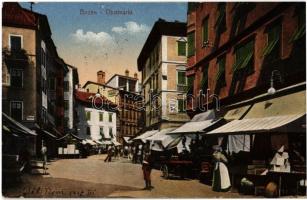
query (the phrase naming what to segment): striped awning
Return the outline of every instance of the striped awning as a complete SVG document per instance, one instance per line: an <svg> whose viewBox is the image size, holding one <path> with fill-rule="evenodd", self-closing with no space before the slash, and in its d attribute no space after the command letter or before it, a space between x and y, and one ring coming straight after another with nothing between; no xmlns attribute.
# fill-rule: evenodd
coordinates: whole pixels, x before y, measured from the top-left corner
<svg viewBox="0 0 307 200"><path fill-rule="evenodd" d="M300 114L298 115L287 115L270 117L258 118L254 118L238 120L234 120L218 128L207 133L207 135L216 134L230 134L251 133L255 133L266 132L274 130L276 130L288 124L297 120L305 115L306 114Z"/></svg>
<svg viewBox="0 0 307 200"><path fill-rule="evenodd" d="M141 141L146 142L146 140L145 139L157 133L159 130L151 130L153 131L148 131L144 133L141 135L140 135L133 139L133 141L138 140L143 140Z"/></svg>

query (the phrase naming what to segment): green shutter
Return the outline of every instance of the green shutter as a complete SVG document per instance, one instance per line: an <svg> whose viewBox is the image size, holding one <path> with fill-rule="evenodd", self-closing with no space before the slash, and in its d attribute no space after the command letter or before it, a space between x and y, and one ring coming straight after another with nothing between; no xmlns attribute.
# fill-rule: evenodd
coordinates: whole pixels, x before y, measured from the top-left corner
<svg viewBox="0 0 307 200"><path fill-rule="evenodd" d="M203 75L201 83L201 89L204 91L206 91L208 87L208 69L209 65L207 64L204 69L203 74Z"/></svg>
<svg viewBox="0 0 307 200"><path fill-rule="evenodd" d="M186 85L186 80L185 71L177 71L178 80L178 84L181 85Z"/></svg>
<svg viewBox="0 0 307 200"><path fill-rule="evenodd" d="M186 56L186 42L180 41L177 42L178 46L178 55L181 56Z"/></svg>
<svg viewBox="0 0 307 200"><path fill-rule="evenodd" d="M298 16L298 26L294 33L293 34L290 40L290 42L294 42L298 40L304 36L306 32L305 16L306 12L305 14L305 8L301 8L297 9L298 14L297 18Z"/></svg>
<svg viewBox="0 0 307 200"><path fill-rule="evenodd" d="M251 60L253 56L254 52L254 40L253 40L242 46L236 50L236 61L233 67L233 72L244 68L247 67Z"/></svg>
<svg viewBox="0 0 307 200"><path fill-rule="evenodd" d="M203 43L207 41L208 41L208 20L209 22L208 18L206 18L203 23L202 27L203 39Z"/></svg>
<svg viewBox="0 0 307 200"><path fill-rule="evenodd" d="M188 34L188 57L193 56L195 52L195 32L192 32Z"/></svg>
<svg viewBox="0 0 307 200"><path fill-rule="evenodd" d="M189 94L193 93L194 82L194 78L196 77L193 76L189 76L188 78L188 82L187 93Z"/></svg>
<svg viewBox="0 0 307 200"><path fill-rule="evenodd" d="M219 15L215 25L215 27L218 33L224 32L222 31L225 30L226 22L226 14L225 9L226 3L220 3L218 9L218 11Z"/></svg>
<svg viewBox="0 0 307 200"><path fill-rule="evenodd" d="M178 99L178 112L185 112L185 108L184 101L183 99Z"/></svg>
<svg viewBox="0 0 307 200"><path fill-rule="evenodd" d="M220 80L223 76L224 78L222 79L225 79L225 69L226 59L224 55L223 57L219 59L218 64L218 68L219 66L218 72L216 76L216 81Z"/></svg>
<svg viewBox="0 0 307 200"><path fill-rule="evenodd" d="M270 54L277 45L280 40L280 27L281 26L277 25L273 27L268 31L268 43L263 52L263 56L266 56Z"/></svg>

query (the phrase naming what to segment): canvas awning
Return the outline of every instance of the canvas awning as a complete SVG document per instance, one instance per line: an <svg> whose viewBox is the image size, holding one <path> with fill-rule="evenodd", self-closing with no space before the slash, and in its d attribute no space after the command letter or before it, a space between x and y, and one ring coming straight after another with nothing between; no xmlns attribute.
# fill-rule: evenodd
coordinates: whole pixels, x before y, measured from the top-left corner
<svg viewBox="0 0 307 200"><path fill-rule="evenodd" d="M46 135L52 137L50 138L56 139L57 137L51 133L45 130L42 130L42 132L46 134Z"/></svg>
<svg viewBox="0 0 307 200"><path fill-rule="evenodd" d="M130 137L123 137L124 141L129 144L133 141L130 141Z"/></svg>
<svg viewBox="0 0 307 200"><path fill-rule="evenodd" d="M163 129L151 136L145 139L148 141L162 141L165 137L169 136L166 134L174 130L176 128L165 128L167 129Z"/></svg>
<svg viewBox="0 0 307 200"><path fill-rule="evenodd" d="M290 123L295 121L304 116L304 114L300 114L298 115L287 115L271 117L257 118L246 119L238 120L234 120L218 128L207 133L206 132L207 135L214 134L230 134L255 133L266 132L274 130L276 130Z"/></svg>
<svg viewBox="0 0 307 200"><path fill-rule="evenodd" d="M25 126L15 120L4 113L2 113L2 123L6 125L9 128L11 128L19 132L32 136L36 136L38 135L34 132L36 131L31 130Z"/></svg>
<svg viewBox="0 0 307 200"><path fill-rule="evenodd" d="M242 117L248 110L251 106L252 105L249 105L241 107L233 109L232 109L228 111L227 112L224 116L224 119L228 121L233 120L239 119L242 118Z"/></svg>
<svg viewBox="0 0 307 200"><path fill-rule="evenodd" d="M121 146L122 144L116 141L112 141L112 143L116 146Z"/></svg>
<svg viewBox="0 0 307 200"><path fill-rule="evenodd" d="M211 110L195 115L191 120L191 121L184 124L178 128L168 134L187 134L191 133L200 132L207 128L208 128L213 125L220 121L221 119L216 120L215 118L215 114L213 110Z"/></svg>
<svg viewBox="0 0 307 200"><path fill-rule="evenodd" d="M150 130L152 131L148 131L144 133L141 135L140 135L133 139L133 141L140 140L145 143L147 141L145 139L153 135L159 131L157 130Z"/></svg>

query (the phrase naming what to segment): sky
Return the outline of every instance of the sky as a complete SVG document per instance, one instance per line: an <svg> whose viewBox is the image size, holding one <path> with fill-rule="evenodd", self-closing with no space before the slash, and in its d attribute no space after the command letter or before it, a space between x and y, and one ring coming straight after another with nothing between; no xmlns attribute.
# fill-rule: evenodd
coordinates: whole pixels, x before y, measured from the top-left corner
<svg viewBox="0 0 307 200"><path fill-rule="evenodd" d="M137 58L155 21L161 18L170 21L179 21L186 22L186 11L187 3L183 2L178 3L174 2L168 3L157 2L153 3L145 2L141 3L125 2L117 2L113 3L109 2L84 3L80 2L41 2L33 5L33 11L47 15L52 33L52 38L57 48L59 56L63 58L65 62L78 68L80 82L82 86L86 81L97 81L96 75L97 71L102 70L106 72L106 80L116 73L122 75L127 68L130 72L130 77L136 72L141 73L137 71ZM29 3L24 2L20 4L26 8L31 7ZM127 14L117 14L113 12L118 10L122 11L126 11Z"/></svg>

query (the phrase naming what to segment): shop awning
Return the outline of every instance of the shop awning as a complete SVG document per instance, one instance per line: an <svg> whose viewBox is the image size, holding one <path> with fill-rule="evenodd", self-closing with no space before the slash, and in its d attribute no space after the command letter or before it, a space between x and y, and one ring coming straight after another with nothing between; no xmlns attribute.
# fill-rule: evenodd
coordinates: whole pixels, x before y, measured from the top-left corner
<svg viewBox="0 0 307 200"><path fill-rule="evenodd" d="M162 129L162 130L147 138L145 139L148 141L162 141L165 137L169 136L166 134L169 133L175 129L176 128L165 128L167 129Z"/></svg>
<svg viewBox="0 0 307 200"><path fill-rule="evenodd" d="M274 131L303 117L306 114L300 114L298 115L287 115L271 117L257 118L246 119L238 120L234 120L218 128L207 133L206 132L207 135L216 134L238 134L255 133L259 133L263 132Z"/></svg>
<svg viewBox="0 0 307 200"><path fill-rule="evenodd" d="M211 110L195 115L191 120L191 121L184 124L178 128L168 134L188 134L193 133L200 132L207 128L208 128L213 125L222 120L223 119L215 119L215 114L213 110Z"/></svg>
<svg viewBox="0 0 307 200"><path fill-rule="evenodd" d="M246 106L245 106L229 110L224 116L224 119L228 121L233 120L239 119L242 118L242 117L248 110L251 106L252 105L248 105Z"/></svg>
<svg viewBox="0 0 307 200"><path fill-rule="evenodd" d="M42 132L46 134L46 135L51 137L55 139L58 138L56 136L49 132L45 130L42 130Z"/></svg>
<svg viewBox="0 0 307 200"><path fill-rule="evenodd" d="M33 131L28 128L15 120L4 113L2 113L2 123L6 125L9 128L11 128L22 133L32 136L37 136L37 134Z"/></svg>
<svg viewBox="0 0 307 200"><path fill-rule="evenodd" d="M112 141L112 143L116 146L121 146L122 144L116 141Z"/></svg>
<svg viewBox="0 0 307 200"><path fill-rule="evenodd" d="M133 141L130 141L130 137L123 137L124 141L129 144L130 143Z"/></svg>
<svg viewBox="0 0 307 200"><path fill-rule="evenodd" d="M153 131L148 131L144 133L141 135L140 135L133 139L133 141L140 140L142 140L142 142L146 142L146 140L145 139L153 135L159 131L157 130L151 130Z"/></svg>

